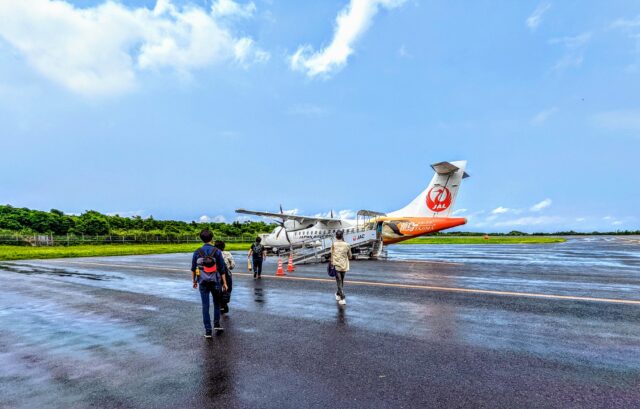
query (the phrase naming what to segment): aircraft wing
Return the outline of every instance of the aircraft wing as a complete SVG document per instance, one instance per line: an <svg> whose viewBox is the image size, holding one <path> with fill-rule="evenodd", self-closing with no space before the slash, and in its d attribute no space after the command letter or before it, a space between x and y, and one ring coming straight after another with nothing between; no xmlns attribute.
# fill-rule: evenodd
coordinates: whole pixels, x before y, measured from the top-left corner
<svg viewBox="0 0 640 409"><path fill-rule="evenodd" d="M286 220L293 220L297 221L302 224L306 222L322 222L324 223L338 222L342 221L339 218L323 217L310 216L294 215L283 213L268 212L258 211L254 211L243 209L236 209L236 213L244 214L261 216L266 217L278 218Z"/></svg>

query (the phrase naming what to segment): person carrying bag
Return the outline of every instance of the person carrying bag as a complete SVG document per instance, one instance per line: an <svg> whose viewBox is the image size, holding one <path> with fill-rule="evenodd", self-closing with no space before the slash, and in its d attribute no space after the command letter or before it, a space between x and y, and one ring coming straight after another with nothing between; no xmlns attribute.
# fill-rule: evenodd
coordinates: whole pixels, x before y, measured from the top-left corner
<svg viewBox="0 0 640 409"><path fill-rule="evenodd" d="M336 241L332 244L330 263L328 267L328 274L335 277L337 285L336 300L341 305L346 305L346 299L344 291L344 280L346 273L350 267L349 261L352 257L351 247L343 240L344 236L344 232L341 230L336 231Z"/></svg>

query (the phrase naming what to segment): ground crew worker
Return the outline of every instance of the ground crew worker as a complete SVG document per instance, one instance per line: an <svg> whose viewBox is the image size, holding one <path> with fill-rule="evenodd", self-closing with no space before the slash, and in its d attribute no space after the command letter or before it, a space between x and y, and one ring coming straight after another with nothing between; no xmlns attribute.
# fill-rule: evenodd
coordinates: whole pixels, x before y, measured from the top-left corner
<svg viewBox="0 0 640 409"><path fill-rule="evenodd" d="M212 338L212 330L209 310L210 306L209 301L209 293L212 297L214 306L214 325L213 329L217 332L223 331L220 321L220 302L222 291L227 291L226 274L225 276L226 266L221 251L214 247L211 243L213 235L209 229L201 230L200 237L205 244L193 253L191 270L192 274L192 284L194 289L199 288L202 304L202 313L205 330L205 338Z"/></svg>
<svg viewBox="0 0 640 409"><path fill-rule="evenodd" d="M341 305L346 305L346 298L344 292L344 280L346 273L350 267L349 261L352 257L351 247L343 239L344 233L341 229L336 232L336 241L333 243L331 253L331 264L336 268L336 276L335 276L337 285L336 300Z"/></svg>
<svg viewBox="0 0 640 409"><path fill-rule="evenodd" d="M229 307L230 297L232 290L233 285L232 280L232 271L235 266L235 262L233 256L230 252L225 250L226 245L224 241L220 240L216 240L214 246L222 252L222 256L225 262L226 268L225 274L226 278L227 287L227 291L223 292L221 299L221 303L220 308L221 313L225 314L229 312Z"/></svg>
<svg viewBox="0 0 640 409"><path fill-rule="evenodd" d="M265 247L261 243L261 238L257 237L251 247L248 254L248 258L252 258L253 265L254 279L261 278L262 266L263 261L266 257L266 251Z"/></svg>

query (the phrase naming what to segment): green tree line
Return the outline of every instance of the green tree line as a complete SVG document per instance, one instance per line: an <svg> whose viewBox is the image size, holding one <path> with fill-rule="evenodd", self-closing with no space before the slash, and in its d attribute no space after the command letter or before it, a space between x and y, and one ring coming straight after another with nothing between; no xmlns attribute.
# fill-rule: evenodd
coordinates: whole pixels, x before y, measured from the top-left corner
<svg viewBox="0 0 640 409"><path fill-rule="evenodd" d="M23 208L18 208L8 205L0 205L0 234L22 234L26 235L35 234L60 235L140 235L144 234L155 235L197 235L202 229L207 228L213 231L215 236L236 237L247 235L254 235L272 231L275 225L255 221L224 223L215 223L189 222L169 220L157 220L152 217L144 218L139 216L127 217L116 215L107 215L91 210L78 215L70 215L54 208L48 212Z"/></svg>

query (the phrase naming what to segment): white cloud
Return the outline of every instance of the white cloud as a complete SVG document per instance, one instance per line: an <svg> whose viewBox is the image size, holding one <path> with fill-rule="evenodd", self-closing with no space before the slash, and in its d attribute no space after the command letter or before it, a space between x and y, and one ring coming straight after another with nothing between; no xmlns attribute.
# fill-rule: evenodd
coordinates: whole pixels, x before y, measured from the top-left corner
<svg viewBox="0 0 640 409"><path fill-rule="evenodd" d="M257 8L253 2L248 3L244 5L240 5L232 0L218 0L212 4L212 14L219 17L230 16L235 16L243 18L248 18L253 16Z"/></svg>
<svg viewBox="0 0 640 409"><path fill-rule="evenodd" d="M550 3L540 3L530 16L526 19L526 23L527 27L533 31L538 27L542 20L543 15L550 9L551 5Z"/></svg>
<svg viewBox="0 0 640 409"><path fill-rule="evenodd" d="M353 47L356 42L369 28L380 7L389 9L397 7L403 4L406 0L350 0L349 5L342 9L337 16L333 39L327 47L319 51L314 51L310 45L300 46L290 58L290 65L293 70L304 72L307 76L312 77L320 75L327 75L340 69L346 65L348 57L354 52Z"/></svg>
<svg viewBox="0 0 640 409"><path fill-rule="evenodd" d="M462 214L468 211L468 209L461 208L463 209L458 209L453 212L452 215L455 215L453 216L460 214Z"/></svg>
<svg viewBox="0 0 640 409"><path fill-rule="evenodd" d="M593 123L597 126L609 131L640 132L640 109L629 109L625 110L621 110L602 112L595 115L592 118Z"/></svg>
<svg viewBox="0 0 640 409"><path fill-rule="evenodd" d="M212 223L210 222L217 223L222 223L226 222L226 218L222 215L218 215L214 217L210 217L206 215L203 215L199 218L199 222L204 223Z"/></svg>
<svg viewBox="0 0 640 409"><path fill-rule="evenodd" d="M114 216L118 215L118 216L127 218L128 217L132 217L139 216L144 217L146 213L144 210L133 210L131 211L124 211L108 212L104 213L109 216Z"/></svg>
<svg viewBox="0 0 640 409"><path fill-rule="evenodd" d="M562 71L569 68L578 68L582 65L584 58L584 53L587 46L591 39L592 34L589 31L578 35L552 39L548 42L551 44L559 44L564 46L565 50L563 55L553 68L556 71Z"/></svg>
<svg viewBox="0 0 640 409"><path fill-rule="evenodd" d="M509 212L511 209L505 207L499 206L501 207L496 208L491 211L491 214L495 215L502 214Z"/></svg>
<svg viewBox="0 0 640 409"><path fill-rule="evenodd" d="M586 221L586 218L582 217L578 217L580 218L576 218L575 221L578 222L582 222Z"/></svg>
<svg viewBox="0 0 640 409"><path fill-rule="evenodd" d="M555 114L558 110L556 107L554 107L538 112L530 121L532 125L541 125L548 120L551 116Z"/></svg>
<svg viewBox="0 0 640 409"><path fill-rule="evenodd" d="M336 212L334 211L329 211L322 213L318 213L313 216L315 217L332 217L342 219L355 219L356 215L356 212L350 209L344 209Z"/></svg>
<svg viewBox="0 0 640 409"><path fill-rule="evenodd" d="M529 210L533 212L537 212L549 207L552 203L552 199L547 198L536 204L532 206L531 206Z"/></svg>
<svg viewBox="0 0 640 409"><path fill-rule="evenodd" d="M215 12L191 5L177 8L170 0L157 0L155 8L133 8L111 1L93 7L79 8L65 1L39 0L0 1L0 37L21 53L29 64L43 76L77 93L88 96L121 94L135 88L139 74L144 71L172 70L185 77L193 70L216 64L234 62L244 65L267 60L267 54L257 48L251 38L234 36ZM229 7L229 2L216 2L212 8Z"/></svg>
<svg viewBox="0 0 640 409"><path fill-rule="evenodd" d="M623 225L623 222L618 220L617 220L613 222L612 221L612 225L618 226Z"/></svg>
<svg viewBox="0 0 640 409"><path fill-rule="evenodd" d="M259 220L261 219L255 216L240 215L235 218L235 221L242 223L255 220Z"/></svg>

